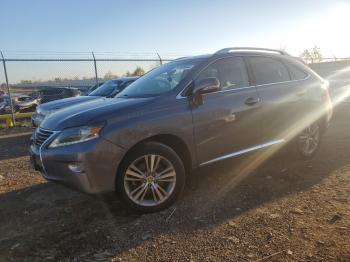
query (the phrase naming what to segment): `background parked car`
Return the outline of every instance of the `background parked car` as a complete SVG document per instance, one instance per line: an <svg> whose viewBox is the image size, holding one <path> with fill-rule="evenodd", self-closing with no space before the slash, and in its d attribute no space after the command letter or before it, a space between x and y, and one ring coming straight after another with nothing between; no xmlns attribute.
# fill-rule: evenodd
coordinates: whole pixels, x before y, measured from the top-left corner
<svg viewBox="0 0 350 262"><path fill-rule="evenodd" d="M4 95L0 97L0 114L6 114L11 112L11 110L9 104L9 97L5 95Z"/></svg>
<svg viewBox="0 0 350 262"><path fill-rule="evenodd" d="M96 89L86 96L82 96L67 98L49 102L39 106L36 111L36 112L32 117L32 125L35 127L39 126L40 124L46 116L60 109L70 106L89 101L98 99L102 97L112 97L121 91L130 84L135 81L139 77L122 77L124 78L113 79L107 81Z"/></svg>
<svg viewBox="0 0 350 262"><path fill-rule="evenodd" d="M41 98L34 98L30 96L26 95L21 95L13 97L12 97L14 109L16 112L29 111L34 111L36 108L41 102Z"/></svg>
<svg viewBox="0 0 350 262"><path fill-rule="evenodd" d="M34 98L30 96L26 95L18 94L12 94L11 98L12 98L14 112L33 111L36 109L37 105L39 105L41 100L40 98ZM8 95L6 95L0 97L0 112L4 114L11 113L10 99Z"/></svg>
<svg viewBox="0 0 350 262"><path fill-rule="evenodd" d="M80 95L81 94L79 90L80 89L75 88L65 87L48 87L39 91L38 92L38 97L41 98L41 102L44 103L60 99L71 97L75 97Z"/></svg>
<svg viewBox="0 0 350 262"><path fill-rule="evenodd" d="M89 88L84 93L84 95L88 95L99 87L105 83L106 82L99 82L99 83L94 85Z"/></svg>

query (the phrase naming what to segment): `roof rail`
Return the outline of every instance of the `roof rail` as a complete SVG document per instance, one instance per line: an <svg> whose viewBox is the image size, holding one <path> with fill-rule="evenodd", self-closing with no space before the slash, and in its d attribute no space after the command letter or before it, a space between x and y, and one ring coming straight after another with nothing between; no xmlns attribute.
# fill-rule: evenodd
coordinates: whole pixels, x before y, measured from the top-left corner
<svg viewBox="0 0 350 262"><path fill-rule="evenodd" d="M188 56L183 56L185 57L181 57L171 60L174 61L175 61L183 59L188 58Z"/></svg>
<svg viewBox="0 0 350 262"><path fill-rule="evenodd" d="M282 50L272 49L264 48L246 47L232 47L228 48L225 48L220 50L214 53L217 54L223 54L228 53L232 51L260 51L273 52L278 53L282 55L286 55L290 56L288 53Z"/></svg>

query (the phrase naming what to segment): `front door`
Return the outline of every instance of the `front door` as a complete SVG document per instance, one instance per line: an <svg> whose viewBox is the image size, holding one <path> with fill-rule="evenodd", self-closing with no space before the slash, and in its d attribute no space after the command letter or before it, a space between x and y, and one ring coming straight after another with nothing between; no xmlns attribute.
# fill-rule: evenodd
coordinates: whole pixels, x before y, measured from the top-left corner
<svg viewBox="0 0 350 262"><path fill-rule="evenodd" d="M248 76L244 60L240 57L230 57L217 60L202 71L196 80L211 77L216 77L220 82L220 91L206 94L203 95L203 104L193 107L192 112L193 116L194 132L198 161L200 165L231 157L247 151L259 144L261 138L260 133L260 121L256 114L259 109L259 98L255 87L251 86Z"/></svg>

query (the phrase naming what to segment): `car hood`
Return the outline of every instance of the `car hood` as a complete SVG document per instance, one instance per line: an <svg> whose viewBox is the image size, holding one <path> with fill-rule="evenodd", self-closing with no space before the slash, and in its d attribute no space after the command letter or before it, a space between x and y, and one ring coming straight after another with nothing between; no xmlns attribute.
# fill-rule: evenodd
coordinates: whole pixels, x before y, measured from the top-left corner
<svg viewBox="0 0 350 262"><path fill-rule="evenodd" d="M114 116L123 110L126 110L127 108L142 104L152 99L150 98L101 98L67 107L51 114L40 124L40 127L45 129L59 131L70 127L74 127L87 125L93 122L100 122L105 121Z"/></svg>
<svg viewBox="0 0 350 262"><path fill-rule="evenodd" d="M45 116L47 113L48 112L55 111L63 108L66 107L80 103L97 99L101 99L101 97L97 96L80 96L76 97L73 97L62 99L57 100L49 102L43 104L38 107L38 111L43 113Z"/></svg>

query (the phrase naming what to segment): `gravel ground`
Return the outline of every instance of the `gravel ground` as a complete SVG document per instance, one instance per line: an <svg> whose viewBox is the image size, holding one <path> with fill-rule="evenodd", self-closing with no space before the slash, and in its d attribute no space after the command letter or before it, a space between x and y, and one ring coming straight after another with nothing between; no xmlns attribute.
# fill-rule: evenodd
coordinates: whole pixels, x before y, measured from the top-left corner
<svg viewBox="0 0 350 262"><path fill-rule="evenodd" d="M323 143L316 157L309 161L297 161L292 159L287 151L279 153L263 162L269 151L199 169L190 177L182 198L172 208L155 214L137 215L127 210L115 196L87 196L53 183L46 183L39 174L31 170L27 154L29 134L6 135L0 138L0 261L169 261L350 261L350 124L346 112L338 113L324 138Z"/></svg>

